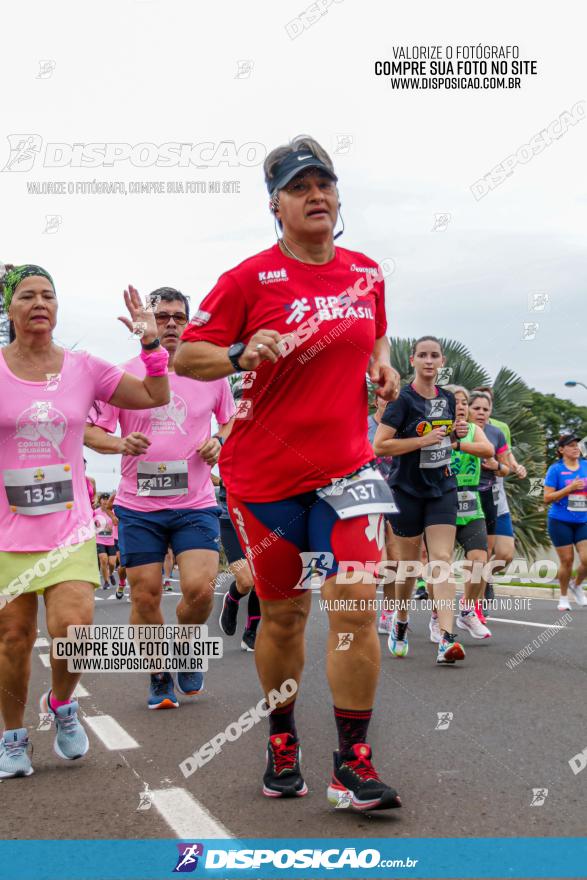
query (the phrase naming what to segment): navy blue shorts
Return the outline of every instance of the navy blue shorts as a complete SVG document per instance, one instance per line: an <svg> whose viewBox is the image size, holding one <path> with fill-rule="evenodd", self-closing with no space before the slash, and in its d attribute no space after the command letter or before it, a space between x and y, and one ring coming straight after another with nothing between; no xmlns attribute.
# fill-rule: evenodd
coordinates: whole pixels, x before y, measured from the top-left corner
<svg viewBox="0 0 587 880"><path fill-rule="evenodd" d="M514 538L514 533L512 519L510 514L508 511L507 513L497 516L494 535L499 536L506 536Z"/></svg>
<svg viewBox="0 0 587 880"><path fill-rule="evenodd" d="M569 546L575 545L582 541L587 541L587 523L578 523L559 520L549 516L547 522L548 532L553 545L556 547Z"/></svg>
<svg viewBox="0 0 587 880"><path fill-rule="evenodd" d="M200 549L219 551L220 535L219 520L220 508L216 507L190 510L163 510L148 512L141 512L115 505L114 509L119 521L119 541L122 566L130 568L151 563L162 563L170 545L176 557L184 551Z"/></svg>

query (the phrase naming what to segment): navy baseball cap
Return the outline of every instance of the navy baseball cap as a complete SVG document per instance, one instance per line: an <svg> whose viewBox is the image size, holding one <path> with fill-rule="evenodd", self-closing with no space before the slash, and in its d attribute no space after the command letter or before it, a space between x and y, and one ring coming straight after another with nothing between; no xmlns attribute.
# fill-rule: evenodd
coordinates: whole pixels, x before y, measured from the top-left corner
<svg viewBox="0 0 587 880"><path fill-rule="evenodd" d="M327 175L337 183L338 178L328 166L307 149L302 149L289 154L275 167L272 179L270 181L266 176L266 183L270 196L285 186L296 176L302 171L309 169L318 169Z"/></svg>
<svg viewBox="0 0 587 880"><path fill-rule="evenodd" d="M579 442L581 441L581 437L574 433L567 433L560 436L557 445L559 447L563 447L575 441Z"/></svg>

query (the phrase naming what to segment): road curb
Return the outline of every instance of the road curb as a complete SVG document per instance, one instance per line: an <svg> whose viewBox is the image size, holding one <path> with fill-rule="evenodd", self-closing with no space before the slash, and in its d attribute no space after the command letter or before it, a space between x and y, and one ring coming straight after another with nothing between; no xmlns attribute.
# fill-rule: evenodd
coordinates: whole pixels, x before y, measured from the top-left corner
<svg viewBox="0 0 587 880"><path fill-rule="evenodd" d="M496 596L507 596L536 598L548 600L555 600L559 598L559 589L558 585L549 587L512 586L502 585L493 581L494 592Z"/></svg>

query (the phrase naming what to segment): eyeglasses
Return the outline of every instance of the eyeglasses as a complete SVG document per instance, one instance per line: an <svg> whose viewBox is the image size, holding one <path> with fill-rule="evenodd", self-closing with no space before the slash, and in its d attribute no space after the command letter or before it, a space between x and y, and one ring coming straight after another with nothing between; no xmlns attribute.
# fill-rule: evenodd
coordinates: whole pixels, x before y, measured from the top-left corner
<svg viewBox="0 0 587 880"><path fill-rule="evenodd" d="M172 318L176 324L182 326L186 324L188 320L186 314L175 312L177 313L156 312L155 315L156 322L159 324L167 324Z"/></svg>

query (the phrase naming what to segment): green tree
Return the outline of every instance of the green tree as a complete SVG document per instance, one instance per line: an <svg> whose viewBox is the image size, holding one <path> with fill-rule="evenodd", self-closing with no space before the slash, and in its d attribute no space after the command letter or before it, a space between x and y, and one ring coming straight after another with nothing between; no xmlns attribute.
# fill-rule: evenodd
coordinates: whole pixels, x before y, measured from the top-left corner
<svg viewBox="0 0 587 880"><path fill-rule="evenodd" d="M561 434L572 432L582 438L587 436L587 407L579 406L568 400L558 398L552 394L543 394L535 390L531 392L532 402L532 409L544 430L546 438L546 459L549 464L557 459L557 440Z"/></svg>
<svg viewBox="0 0 587 880"><path fill-rule="evenodd" d="M534 480L543 478L546 464L546 433L534 408L533 392L520 377L507 368L502 367L492 382L488 372L474 360L466 346L455 340L441 339L447 365L451 370L450 383L464 386L468 389L481 385L493 386L495 401L493 413L496 418L508 423L511 431L513 450L517 460L527 467L528 479L520 480L514 477L506 479L506 487L511 513L515 524L517 551L527 558L533 557L538 549L548 544L545 515L541 490L537 496L529 492ZM414 339L391 338L391 363L398 371L404 384L412 380L413 372L409 358Z"/></svg>

